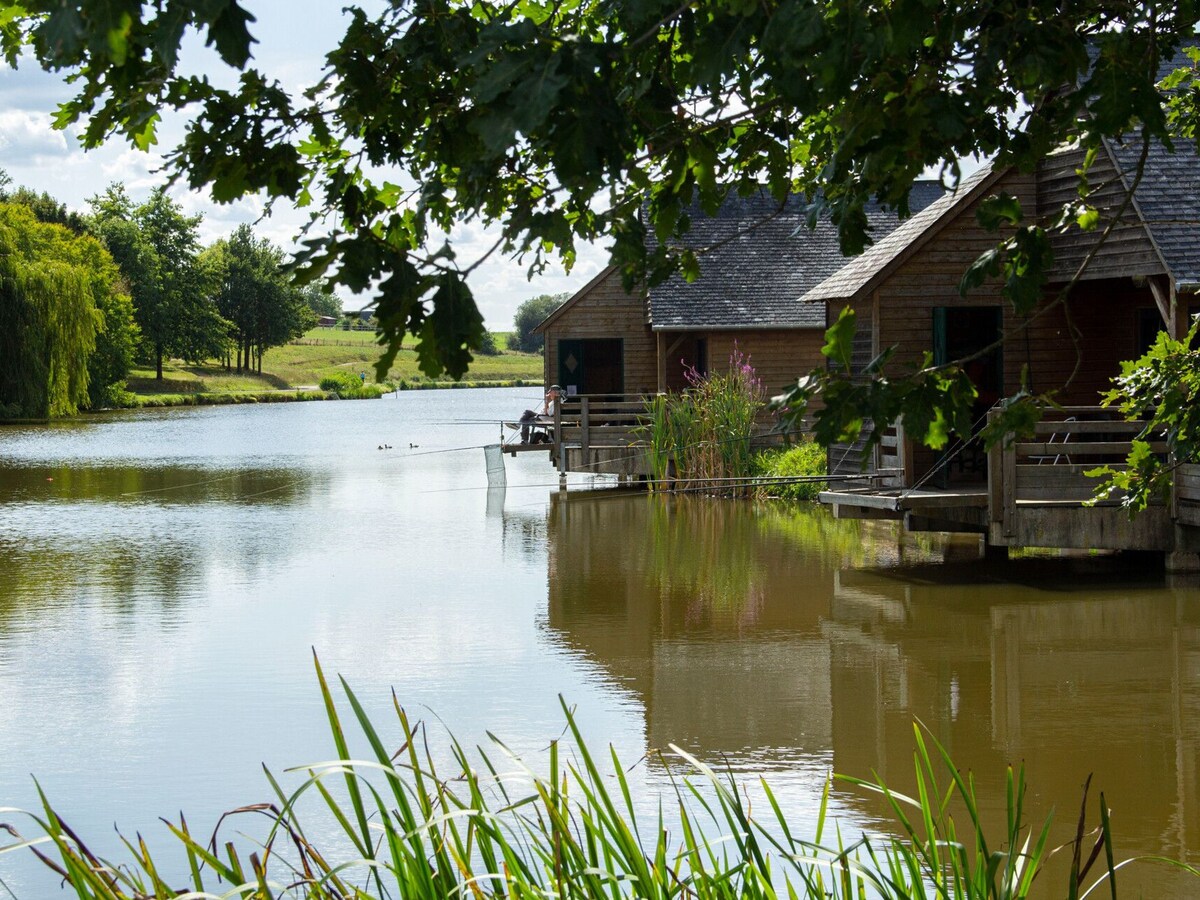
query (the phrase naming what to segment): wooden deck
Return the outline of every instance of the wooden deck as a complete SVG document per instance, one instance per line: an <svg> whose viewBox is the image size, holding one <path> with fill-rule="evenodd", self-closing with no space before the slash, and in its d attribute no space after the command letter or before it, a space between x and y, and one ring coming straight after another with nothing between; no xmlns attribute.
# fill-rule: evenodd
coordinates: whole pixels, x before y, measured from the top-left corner
<svg viewBox="0 0 1200 900"><path fill-rule="evenodd" d="M521 445L512 442L503 444L504 452L512 454L539 450L549 452L551 461L565 478L566 473L608 474L631 480L644 479L651 476L648 433L648 397L640 395L598 396L583 395L569 398L555 409L553 416L539 418L537 424L551 436L551 443ZM775 445L781 438L765 426L761 426L761 433L751 438L753 447Z"/></svg>
<svg viewBox="0 0 1200 900"><path fill-rule="evenodd" d="M938 472L920 474L913 472L911 446L900 429L895 429L880 454L878 488L824 491L819 498L840 518L887 518L903 520L908 530L962 532L984 534L989 546L1137 550L1195 554L1200 548L1200 466L1179 466L1170 502L1155 505L1131 518L1116 496L1096 497L1099 480L1085 473L1104 464L1120 469L1143 423L1114 420L1110 410L1091 407L1073 407L1055 411L1055 418L1037 424L1032 440L1006 442L989 449L978 483L953 483L941 489L927 485ZM1152 442L1152 451L1165 453L1165 442ZM953 461L943 467L950 472Z"/></svg>

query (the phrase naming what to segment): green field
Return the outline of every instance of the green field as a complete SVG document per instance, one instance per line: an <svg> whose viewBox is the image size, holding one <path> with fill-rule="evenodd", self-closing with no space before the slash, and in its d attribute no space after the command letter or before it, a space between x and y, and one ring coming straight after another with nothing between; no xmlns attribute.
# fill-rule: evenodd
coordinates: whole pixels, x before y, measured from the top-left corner
<svg viewBox="0 0 1200 900"><path fill-rule="evenodd" d="M174 360L164 364L164 379L159 383L152 368L140 367L131 372L127 389L140 397L218 393L289 391L299 388L315 388L323 377L338 372L367 373L367 381L375 379L374 365L381 353L373 331L349 331L315 328L294 343L268 350L263 358L263 374L236 374L215 363L193 365ZM540 354L517 353L505 350L498 356L476 356L463 382L503 382L520 381L540 384L543 378L543 360ZM415 351L401 349L385 381L416 387L426 386L431 381L418 371ZM497 346L504 346L506 333L496 333ZM449 377L443 376L433 383L454 383Z"/></svg>

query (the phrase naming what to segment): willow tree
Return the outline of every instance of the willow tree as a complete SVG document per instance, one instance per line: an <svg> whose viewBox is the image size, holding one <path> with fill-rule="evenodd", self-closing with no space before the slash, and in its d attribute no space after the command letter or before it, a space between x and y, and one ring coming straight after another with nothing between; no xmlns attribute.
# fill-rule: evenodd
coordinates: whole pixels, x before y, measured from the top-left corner
<svg viewBox="0 0 1200 900"><path fill-rule="evenodd" d="M74 414L88 399L88 361L93 352L101 319L95 305L91 271L62 252L64 228L40 223L25 206L0 204L0 417L44 418Z"/></svg>

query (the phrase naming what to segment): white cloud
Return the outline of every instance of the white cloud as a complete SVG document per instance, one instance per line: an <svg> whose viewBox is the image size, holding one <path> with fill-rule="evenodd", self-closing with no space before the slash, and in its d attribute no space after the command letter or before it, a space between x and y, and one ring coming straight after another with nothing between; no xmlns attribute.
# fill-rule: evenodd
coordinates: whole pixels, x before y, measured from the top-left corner
<svg viewBox="0 0 1200 900"><path fill-rule="evenodd" d="M134 198L142 198L163 182L160 154L139 152L116 138L103 148L84 152L73 134L52 130L52 115L56 107L74 94L61 75L44 72L27 59L16 71L0 64L0 166L20 185L47 192L74 209L86 210L87 200L115 181L123 182ZM320 0L297 0L287 3L257 1L246 5L259 19L250 29L261 41L253 47L255 62L290 89L311 84L319 76L325 56L345 31L342 5ZM517 305L535 294L577 290L599 271L608 260L605 249L580 246L577 264L569 276L556 266L531 283L526 276L527 265L505 258L497 251L471 275L471 287L489 329L510 329ZM177 187L170 192L189 214L202 213L201 238L205 244L229 234L239 223L252 223L257 233L290 250L308 218L308 211L292 208L285 199L276 203L269 217L261 218L266 205L260 197L229 204L215 204L208 196ZM462 265L468 265L490 249L498 233L475 222L457 228L452 243ZM221 81L233 77L212 64L213 52L194 39L184 49L183 59ZM182 137L184 122L180 116L166 115L159 129L160 149L172 148ZM342 294L346 308L358 308L370 302L370 298ZM373 13L387 4L372 0L362 4Z"/></svg>
<svg viewBox="0 0 1200 900"><path fill-rule="evenodd" d="M0 110L0 166L15 162L26 164L41 164L67 155L71 152L65 133L54 130L48 116L24 110Z"/></svg>

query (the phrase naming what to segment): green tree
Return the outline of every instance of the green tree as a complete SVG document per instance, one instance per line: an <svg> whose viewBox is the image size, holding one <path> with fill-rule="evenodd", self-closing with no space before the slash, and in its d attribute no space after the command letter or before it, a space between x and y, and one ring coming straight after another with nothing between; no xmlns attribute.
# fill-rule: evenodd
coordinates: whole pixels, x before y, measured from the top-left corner
<svg viewBox="0 0 1200 900"><path fill-rule="evenodd" d="M300 286L301 295L305 303L315 316L320 317L324 316L339 319L342 315L342 300L332 291L320 284L311 283Z"/></svg>
<svg viewBox="0 0 1200 900"><path fill-rule="evenodd" d="M60 248L76 263L91 272L93 299L101 319L94 350L88 359L88 406L95 408L111 406L119 402L124 391L126 379L133 363L139 335L127 286L112 258L96 240L59 240ZM79 236L86 231L86 219L45 192L39 194L25 187L7 190L8 176L0 171L0 201L27 207L40 222L61 225Z"/></svg>
<svg viewBox="0 0 1200 900"><path fill-rule="evenodd" d="M210 301L198 261L200 216L185 216L181 207L160 188L153 191L145 202L135 205L122 184L115 184L89 201L92 211L91 226L108 247L130 285L136 320L142 335L142 356L155 364L157 378L161 381L163 358L174 354L195 362L221 354L227 342L227 325Z"/></svg>
<svg viewBox="0 0 1200 900"><path fill-rule="evenodd" d="M217 311L230 323L238 373L253 368L255 360L260 373L263 353L271 347L280 345L302 334L315 324L316 318L308 302L311 292L297 287L283 271L284 252L267 240L255 238L249 224L237 228L230 238L219 241L202 254L201 266L207 270Z"/></svg>
<svg viewBox="0 0 1200 900"><path fill-rule="evenodd" d="M88 398L88 361L95 347L96 334L103 321L95 305L94 287L105 278L79 261L96 250L103 252L95 241L75 236L59 226L40 223L26 206L0 203L0 417L54 417L74 414Z"/></svg>
<svg viewBox="0 0 1200 900"><path fill-rule="evenodd" d="M520 304L514 316L514 330L507 339L509 349L525 352L542 352L544 348L544 336L534 333L533 329L565 302L570 296L569 292L557 294L543 294L527 299Z"/></svg>
<svg viewBox="0 0 1200 900"><path fill-rule="evenodd" d="M85 228L84 218L78 213L67 208L65 204L54 198L45 191L40 194L26 187L8 188L11 179L0 169L0 202L16 203L28 207L41 222L63 225L78 234L84 232Z"/></svg>
<svg viewBox="0 0 1200 900"><path fill-rule="evenodd" d="M25 0L0 26L0 43L14 66L26 43L43 66L76 74L77 96L60 109L59 125L84 121L84 143L94 145L117 133L139 146L151 145L163 107L186 109L190 125L169 163L178 177L224 202L257 191L311 205L316 223L334 220L334 233L310 235L299 258L311 277L325 274L354 291L376 290L378 325L388 346L378 370L386 373L404 334L414 334L423 370L461 375L482 340L483 325L467 281L479 259L461 259L438 237L477 220L497 226L496 250L522 257L536 273L556 255L569 266L580 242L608 236L628 284L655 284L675 271L696 275L696 255L680 241L693 201L712 213L730 188L809 195L813 221L827 213L839 228L843 251L856 252L867 242L865 204L873 198L905 214L912 180L933 167L954 182L961 158L984 157L1028 171L1051 149L1072 142L1095 150L1103 137L1123 135L1159 143L1195 139L1200 97L1185 70L1177 103L1168 107L1158 87L1161 62L1195 41L1200 5L1088 0L1067 6L1048 0L903 0L885 3L787 0L674 0L484 3L461 0L395 0L374 17L356 8L320 82L307 92L288 93L271 75L249 68L252 18L236 0L81 0ZM1040 282L1035 250L1056 218L1023 224L1023 239L993 255L987 268L1023 291ZM233 88L176 71L180 41L194 27L228 65L245 71ZM928 423L930 401L964 396L935 368L922 374L932 390L897 389L890 405ZM1071 215L1089 217L1086 172Z"/></svg>
<svg viewBox="0 0 1200 900"><path fill-rule="evenodd" d="M480 355L491 356L496 356L500 355L501 351L496 341L495 334L489 331L486 331L477 351Z"/></svg>

